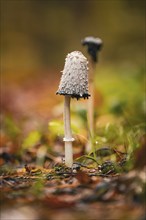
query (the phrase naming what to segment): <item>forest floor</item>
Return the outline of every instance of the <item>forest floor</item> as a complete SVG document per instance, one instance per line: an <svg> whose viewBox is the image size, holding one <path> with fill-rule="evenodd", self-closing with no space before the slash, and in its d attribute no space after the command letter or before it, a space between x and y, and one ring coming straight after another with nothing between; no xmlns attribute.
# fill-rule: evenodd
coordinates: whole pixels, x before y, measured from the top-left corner
<svg viewBox="0 0 146 220"><path fill-rule="evenodd" d="M0 200L1 206L0 219L3 220L96 220L146 220L145 200L146 184L146 165L144 157L145 153L146 139L144 134L141 140L141 146L135 155L135 165L127 169L132 158L128 153L123 152L124 147L119 145L118 147L108 147L101 146L96 152L98 158L95 162L92 154L88 158L85 149L85 141L80 141L76 143L79 147L75 151L73 168L67 168L63 162L64 147L61 139L54 137L54 133L44 134L46 127L46 122L52 118L58 117L53 108L58 102L62 100L62 97L53 98L58 84L54 78L46 79L39 81L32 88L32 82L27 82L24 87L22 85L19 87L17 82L6 88L5 85L2 91L2 97L8 97L2 99L3 107L1 121L4 124L1 129L0 154ZM34 139L38 139L35 144ZM83 156L85 160L80 160ZM45 124L45 128L41 125ZM49 83L49 91L48 88L48 81Z"/></svg>
<svg viewBox="0 0 146 220"><path fill-rule="evenodd" d="M66 168L62 163L54 165L54 168L46 169L42 167L38 167L34 165L14 168L12 165L11 167L5 165L5 171L3 165L3 172L1 169L0 185L1 183L1 220L12 220L16 219L23 220L27 219L32 220L75 220L86 219L121 220L125 219L130 220L145 220L145 206L144 201L145 199L143 194L145 178L145 170L138 171L134 170L123 174L118 174L107 172L110 174L101 174L98 169L87 167L77 163L74 164L74 168L72 169Z"/></svg>

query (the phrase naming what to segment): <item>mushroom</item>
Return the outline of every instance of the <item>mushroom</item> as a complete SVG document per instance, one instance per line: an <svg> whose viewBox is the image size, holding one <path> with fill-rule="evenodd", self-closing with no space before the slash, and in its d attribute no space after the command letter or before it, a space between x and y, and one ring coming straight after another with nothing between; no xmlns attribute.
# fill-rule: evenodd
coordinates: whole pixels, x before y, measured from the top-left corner
<svg viewBox="0 0 146 220"><path fill-rule="evenodd" d="M71 98L75 98L78 100L81 98L87 98L90 96L88 92L88 63L86 58L82 53L78 51L75 51L68 54L65 60L65 64L63 72L62 70L62 75L58 90L57 90L56 94L64 95L65 100L64 101L64 124L65 138L64 136L63 140L65 143L65 162L66 166L71 167L72 167L73 163L73 156L72 141L73 143L74 139L72 136L71 128L70 115L70 104Z"/></svg>
<svg viewBox="0 0 146 220"><path fill-rule="evenodd" d="M83 46L87 46L89 55L91 56L93 62L97 62L97 54L101 49L103 44L101 39L99 38L95 38L91 36L88 37L86 37L83 41L82 39L82 44Z"/></svg>
<svg viewBox="0 0 146 220"><path fill-rule="evenodd" d="M91 98L88 103L88 119L89 133L90 139L88 148L91 150L92 142L92 137L94 137L94 74L96 66L97 59L97 55L98 53L101 49L103 44L101 39L99 38L95 38L91 36L89 36L82 40L81 42L83 46L87 46L88 53L90 56L90 65L89 80L90 86Z"/></svg>

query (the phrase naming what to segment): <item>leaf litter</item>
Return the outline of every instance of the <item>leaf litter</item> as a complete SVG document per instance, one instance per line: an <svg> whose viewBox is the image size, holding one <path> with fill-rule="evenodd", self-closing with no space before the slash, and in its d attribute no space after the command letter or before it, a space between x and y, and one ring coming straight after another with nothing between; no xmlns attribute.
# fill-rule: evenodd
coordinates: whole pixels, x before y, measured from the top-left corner
<svg viewBox="0 0 146 220"><path fill-rule="evenodd" d="M43 214L43 219L49 220L60 219L73 219L85 219L122 219L125 215L125 219L134 220L142 220L145 213L144 205L145 203L145 195L144 197L146 183L145 174L145 168L138 170L134 170L127 172L124 171L124 166L121 159L118 163L122 164L120 169L115 168L112 161L106 161L97 166L91 167L91 163L86 165L79 162L75 162L72 169L65 166L64 162L54 164L47 168L33 164L26 164L23 166L19 167L11 163L2 165L0 172L1 172L0 182L2 209L3 207L2 216L2 220L6 219L6 214L11 206L15 207L19 217L23 208L28 211L27 213L32 212L29 218L41 220ZM26 214L25 219L29 219ZM12 219L10 216L7 220Z"/></svg>
<svg viewBox="0 0 146 220"><path fill-rule="evenodd" d="M58 135L58 130L54 129L54 134L49 129L49 135L43 126L48 120L48 108L50 117L50 111L53 115L52 109L47 106L53 106L52 102L58 103L58 100L51 99L50 105L44 106L45 110L45 117L36 117L34 110L38 109L40 114L42 114L42 105L38 106L38 100L34 103L31 101L34 100L33 94L31 99L26 97L27 102L22 102L23 106L13 104L15 95L13 95L5 105L7 112L12 112L16 120L13 120L13 117L3 116L0 118L5 126L1 128L0 151L0 191L1 214L0 216L2 220L73 220L124 220L146 220L145 212L146 177L145 170L146 164L145 160L146 140L144 132L141 132L140 125L136 128L134 124L130 130L121 126L109 125L105 128L98 129L98 134L94 143L95 151L88 154L85 153L85 144L86 140L82 140L78 135L74 155L74 162L72 170L64 165L63 154L63 144L61 141L62 137ZM76 133L82 133L86 135L86 129L83 129L82 123L76 126ZM33 107L31 109L32 113L26 117L25 113L27 112L28 104ZM60 116L57 116L57 128L60 124L59 131L62 129L62 122L60 122ZM22 100L22 92L17 92L17 100ZM44 99L48 99L48 85L47 83ZM54 88L54 83L52 83L52 92ZM22 118L19 116L22 109ZM28 92L32 92L32 87ZM37 99L42 100L42 96ZM77 115L77 119L82 118ZM14 105L15 109L11 110ZM40 94L43 94L41 89ZM135 111L137 116L137 109Z"/></svg>

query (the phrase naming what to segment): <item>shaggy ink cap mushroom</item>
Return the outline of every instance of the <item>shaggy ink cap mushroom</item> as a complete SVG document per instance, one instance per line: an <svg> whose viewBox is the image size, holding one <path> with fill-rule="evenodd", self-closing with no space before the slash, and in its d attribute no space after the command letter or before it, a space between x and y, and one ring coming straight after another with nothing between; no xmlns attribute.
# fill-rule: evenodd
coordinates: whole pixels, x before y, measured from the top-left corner
<svg viewBox="0 0 146 220"><path fill-rule="evenodd" d="M100 51L102 47L103 43L101 39L99 38L95 38L91 36L90 36L88 37L87 37L83 40L81 42L83 46L87 46L88 49L88 53L92 56L91 57L94 62L97 62L97 55L98 51Z"/></svg>
<svg viewBox="0 0 146 220"><path fill-rule="evenodd" d="M65 60L65 64L64 69L62 72L62 75L58 90L56 93L57 94L64 95L68 95L72 97L73 98L77 98L77 100L81 98L87 98L91 95L88 92L88 62L85 56L79 51L75 51L68 54Z"/></svg>
<svg viewBox="0 0 146 220"><path fill-rule="evenodd" d="M64 134L65 136L63 140L64 140L65 144L65 165L71 168L73 164L73 151L72 142L75 140L72 136L71 126L70 113L70 104L71 98L77 98L77 100L80 98L87 98L91 95L88 94L88 64L87 60L82 53L78 51L74 51L74 52L69 53L66 58L65 64L58 90L56 94L64 95Z"/></svg>

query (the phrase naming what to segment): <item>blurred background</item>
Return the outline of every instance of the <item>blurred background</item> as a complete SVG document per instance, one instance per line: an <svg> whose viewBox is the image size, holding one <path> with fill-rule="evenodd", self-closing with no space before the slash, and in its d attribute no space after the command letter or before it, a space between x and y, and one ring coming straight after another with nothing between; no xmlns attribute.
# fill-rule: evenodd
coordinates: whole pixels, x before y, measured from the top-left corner
<svg viewBox="0 0 146 220"><path fill-rule="evenodd" d="M64 62L64 58L68 52L75 50L80 50L85 52L81 45L80 41L86 36L92 35L102 38L104 43L104 48L101 56L100 63L103 62L102 67L109 64L116 65L126 65L135 67L144 65L144 43L145 37L144 33L145 25L145 12L144 1L128 1L112 0L108 1L88 0L83 1L81 0L75 1L71 0L67 1L49 0L50 1L40 0L1 0L1 48L2 70L3 74L19 74L19 76L25 73L29 73L29 78L31 77L30 73L44 72L51 69L60 70L63 66Z"/></svg>
<svg viewBox="0 0 146 220"><path fill-rule="evenodd" d="M98 165L106 165L105 161L109 161L116 167L120 162L123 169L116 168L120 172L125 172L133 168L139 169L139 177L146 163L144 155L146 151L146 132L145 117L146 113L145 86L145 12L145 0L0 0L1 32L0 36L1 78L0 151L0 174L7 177L1 180L1 186L6 186L2 191L4 195L3 204L9 208L4 211L4 218L18 219L35 219L39 214L40 218L49 219L74 219L76 209L72 209L72 213L68 216L64 210L60 212L56 209L50 209L56 204L59 208L63 207L57 205L56 200L45 200L45 195L56 194L50 190L60 184L57 176L57 183L50 185L48 184L44 191L43 181L33 182L32 187L29 188L27 175L40 175L42 168L53 169L55 165L62 161L64 153L64 145L62 139L64 135L63 122L63 97L56 94L64 65L66 55L75 50L81 51L88 59L89 57L86 48L81 45L81 40L88 36L100 37L103 42L103 48L99 53L94 82L95 88L95 137L90 157L86 157L88 139L86 111L87 107L87 100L71 100L71 118L73 134L75 138L74 146L74 158L81 162ZM138 184L144 184L144 176L143 181L130 174L131 178L131 188L127 177L120 183L118 177L119 194L111 188L108 192L99 178L99 188L99 202L102 194L103 199L102 210L99 205L88 208L88 203L83 207L83 200L79 209L85 209L82 215L75 219L82 219L86 216L102 219L106 216L111 216L112 220L121 215L118 219L130 219L128 212L133 219L144 219L141 214L143 205L142 201L145 201L143 191ZM58 191L60 196L76 196L67 187L65 191ZM127 201L135 201L134 205L127 206ZM36 204L35 209L30 209L30 203ZM57 218L50 218L49 213L54 214ZM123 198L123 191L127 197L132 194L132 197ZM25 177L18 179L16 173ZM10 176L12 174L16 175L16 180ZM18 205L28 205L21 209ZM28 165L36 171L32 172ZM76 200L68 199L72 203ZM35 170L37 164L40 168ZM98 193L98 187L94 193ZM51 180L47 175L48 182Z"/></svg>
<svg viewBox="0 0 146 220"><path fill-rule="evenodd" d="M55 95L61 76L60 72L63 68L66 55L70 52L76 50L81 50L86 57L89 58L85 48L81 44L81 40L88 36L92 36L101 38L104 44L102 50L99 54L99 61L97 65L95 79L96 94L95 107L95 111L98 118L97 124L104 124L111 120L111 115L121 116L130 118L130 122L137 124L143 122L145 112L144 89L145 53L145 2L141 0L128 1L116 0L106 0L102 1L98 0L80 0L76 1L70 0L48 0L50 1L42 0L1 0L1 99L2 109L1 120L6 123L2 130L7 130L11 133L18 134L20 130L27 133L32 130L37 129L43 124L48 125L48 121L62 116L62 107L63 97ZM86 106L86 101L74 102L73 111L79 112L80 116L84 118L84 106Z"/></svg>

